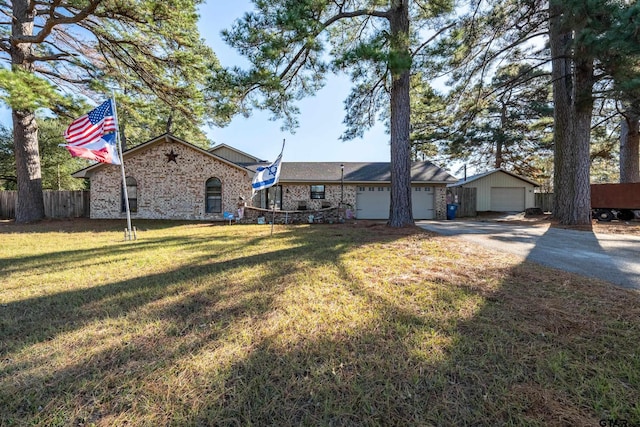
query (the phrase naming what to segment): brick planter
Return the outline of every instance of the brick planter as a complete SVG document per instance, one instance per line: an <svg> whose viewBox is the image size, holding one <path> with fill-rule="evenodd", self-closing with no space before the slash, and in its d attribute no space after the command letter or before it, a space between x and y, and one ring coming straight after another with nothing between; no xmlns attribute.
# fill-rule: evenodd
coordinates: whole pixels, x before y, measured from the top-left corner
<svg viewBox="0 0 640 427"><path fill-rule="evenodd" d="M339 223L340 219L345 220L344 209L340 209L336 207L313 210L298 210L290 211L261 209L253 207L245 207L243 219L238 222L243 223L260 223L259 218L264 218L264 223L270 223L274 220L275 224L291 224L314 223Z"/></svg>

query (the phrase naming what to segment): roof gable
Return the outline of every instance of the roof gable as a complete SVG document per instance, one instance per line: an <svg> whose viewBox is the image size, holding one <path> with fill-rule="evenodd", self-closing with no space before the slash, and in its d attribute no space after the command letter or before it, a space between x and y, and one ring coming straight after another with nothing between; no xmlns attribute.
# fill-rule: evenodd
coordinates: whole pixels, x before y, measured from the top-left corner
<svg viewBox="0 0 640 427"><path fill-rule="evenodd" d="M166 133L136 146L123 152L123 160L145 150L154 145L166 142L175 142L186 146L204 155L222 162L240 170L246 171L247 169L242 166L192 144L185 141L169 133ZM104 163L96 163L72 174L73 177L78 178L88 178L95 172L103 167L112 166Z"/></svg>
<svg viewBox="0 0 640 427"><path fill-rule="evenodd" d="M459 180L453 184L449 184L450 187L454 187L464 185L476 181L493 174L502 172L515 178L526 182L537 187L541 186L537 182L500 168L474 175L470 176L465 179Z"/></svg>
<svg viewBox="0 0 640 427"><path fill-rule="evenodd" d="M247 164L263 162L265 161L235 148L226 144L220 144L208 150L209 152L223 158L235 163L242 163Z"/></svg>

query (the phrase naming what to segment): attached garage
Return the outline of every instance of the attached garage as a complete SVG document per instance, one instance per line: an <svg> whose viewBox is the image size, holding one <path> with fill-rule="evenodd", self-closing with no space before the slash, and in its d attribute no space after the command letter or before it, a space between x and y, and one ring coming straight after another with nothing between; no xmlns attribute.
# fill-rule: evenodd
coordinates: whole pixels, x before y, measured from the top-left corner
<svg viewBox="0 0 640 427"><path fill-rule="evenodd" d="M476 211L481 212L491 211L498 212L521 212L528 208L535 208L535 196L534 192L535 188L540 186L536 182L502 169L498 169L469 177L447 186L454 187L476 188Z"/></svg>
<svg viewBox="0 0 640 427"><path fill-rule="evenodd" d="M390 199L390 186L363 186L357 188L356 197L356 207L357 205L356 216L359 219L389 219Z"/></svg>
<svg viewBox="0 0 640 427"><path fill-rule="evenodd" d="M359 186L356 193L356 204L357 208L356 215L358 219L385 220L389 218L390 200L390 186ZM434 187L426 186L412 186L412 211L414 219L435 219L434 198Z"/></svg>
<svg viewBox="0 0 640 427"><path fill-rule="evenodd" d="M434 200L434 188L429 186L414 186L412 189L412 211L414 219L435 219Z"/></svg>

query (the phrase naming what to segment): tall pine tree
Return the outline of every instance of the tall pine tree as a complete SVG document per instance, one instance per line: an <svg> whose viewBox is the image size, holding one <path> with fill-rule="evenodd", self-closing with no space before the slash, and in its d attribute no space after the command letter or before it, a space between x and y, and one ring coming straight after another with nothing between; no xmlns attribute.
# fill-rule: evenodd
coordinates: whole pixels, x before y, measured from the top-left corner
<svg viewBox="0 0 640 427"><path fill-rule="evenodd" d="M253 67L249 71L235 70L239 85L245 88L243 99L246 103L273 111L277 117L286 119L289 124L295 124L295 101L318 90L323 85L326 74L331 71L344 71L351 75L354 86L345 103L347 129L342 138L349 139L359 136L381 116L387 117L390 131L391 189L389 226L398 227L413 224L411 204L410 149L410 76L415 56L451 24L444 21L441 16L452 11L453 1L403 0L339 0L253 0L257 10L244 16L226 35L227 41L249 59Z"/></svg>
<svg viewBox="0 0 640 427"><path fill-rule="evenodd" d="M208 69L217 67L213 53L203 43L198 34L196 8L200 0L134 0L130 1L104 0L61 1L55 0L16 0L0 3L0 12L7 18L0 23L3 35L0 39L0 57L11 66L0 73L0 88L4 93L3 99L12 109L14 146L17 176L18 202L16 208L16 222L27 222L43 219L42 181L36 115L37 108L49 108L56 113L64 112L72 103L62 93L89 94L106 91L105 85L124 88L130 94L137 94L152 102L164 104L175 114L193 118L197 127L208 113L202 87Z"/></svg>

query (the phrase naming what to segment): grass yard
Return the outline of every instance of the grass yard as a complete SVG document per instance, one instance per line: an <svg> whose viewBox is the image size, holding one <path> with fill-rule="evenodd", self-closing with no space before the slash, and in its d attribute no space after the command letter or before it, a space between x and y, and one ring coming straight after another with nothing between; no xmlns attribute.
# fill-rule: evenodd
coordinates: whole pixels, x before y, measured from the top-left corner
<svg viewBox="0 0 640 427"><path fill-rule="evenodd" d="M376 224L276 226L272 238L269 226L137 221L138 242L123 242L123 221L47 221L30 227L0 222L0 426L255 426L278 425L338 426L567 425L573 426L640 425L640 293L527 263L515 257L494 253L453 238L445 238L416 229L392 230Z"/></svg>

